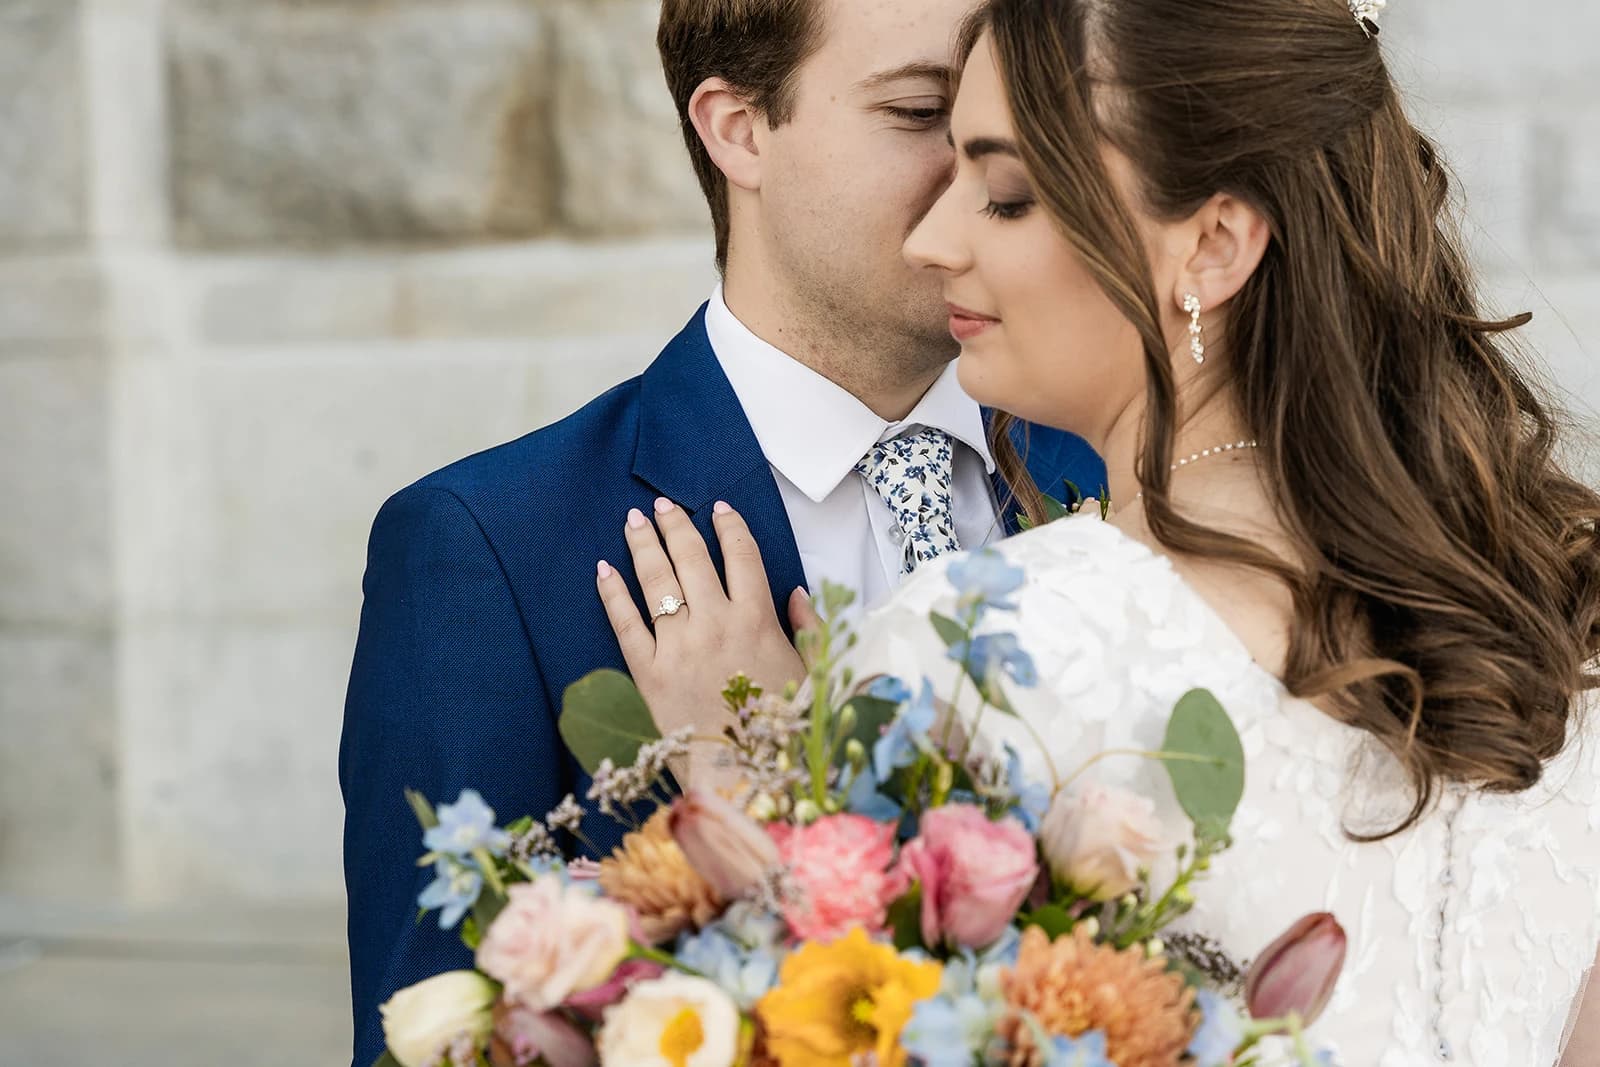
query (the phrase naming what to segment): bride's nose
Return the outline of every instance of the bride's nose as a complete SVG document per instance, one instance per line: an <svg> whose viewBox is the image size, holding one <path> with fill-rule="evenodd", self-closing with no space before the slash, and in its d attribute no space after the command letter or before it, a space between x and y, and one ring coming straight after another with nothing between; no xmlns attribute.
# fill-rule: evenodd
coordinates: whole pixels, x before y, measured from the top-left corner
<svg viewBox="0 0 1600 1067"><path fill-rule="evenodd" d="M970 255L961 237L954 200L955 187L951 186L937 200L907 238L902 249L903 258L914 269L937 269L952 273L962 273L970 264Z"/></svg>

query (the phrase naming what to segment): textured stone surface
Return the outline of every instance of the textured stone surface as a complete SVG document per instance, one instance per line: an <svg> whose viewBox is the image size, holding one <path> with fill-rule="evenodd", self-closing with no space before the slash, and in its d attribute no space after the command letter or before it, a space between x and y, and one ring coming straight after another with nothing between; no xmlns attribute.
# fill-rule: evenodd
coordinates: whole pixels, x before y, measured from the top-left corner
<svg viewBox="0 0 1600 1067"><path fill-rule="evenodd" d="M170 38L175 211L179 238L189 246L301 244L332 245L352 241L476 240L534 234L547 224L552 194L546 124L548 56L542 19L532 5L511 0L470 0L445 5L415 2L303 4L274 0L253 5L192 3L174 10Z"/></svg>
<svg viewBox="0 0 1600 1067"><path fill-rule="evenodd" d="M74 634L0 625L0 732L7 740L0 748L0 893L30 894L53 899L103 897L119 888L117 801L119 757L114 698L114 664L111 638L106 632ZM14 1062L0 1053L0 1062Z"/></svg>
<svg viewBox="0 0 1600 1067"><path fill-rule="evenodd" d="M0 502L0 624L106 629L114 600L112 584L107 382L107 361L94 355L0 358Z"/></svg>
<svg viewBox="0 0 1600 1067"><path fill-rule="evenodd" d="M556 74L556 127L564 181L560 200L565 225L581 233L628 234L666 230L706 230L710 217L681 138L676 111L665 84L655 46L655 29L661 5L653 0L561 0L554 8L559 46Z"/></svg>
<svg viewBox="0 0 1600 1067"><path fill-rule="evenodd" d="M79 4L74 0L3 0L0 4L0 96L5 113L0 122L0 246L60 246L79 242L87 228L84 91L77 26Z"/></svg>

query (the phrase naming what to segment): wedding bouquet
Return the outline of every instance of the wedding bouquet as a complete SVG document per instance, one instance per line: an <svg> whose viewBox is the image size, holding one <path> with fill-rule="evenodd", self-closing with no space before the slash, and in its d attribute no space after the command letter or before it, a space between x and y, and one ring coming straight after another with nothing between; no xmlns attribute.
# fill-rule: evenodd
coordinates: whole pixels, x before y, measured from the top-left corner
<svg viewBox="0 0 1600 1067"><path fill-rule="evenodd" d="M586 799L631 828L617 852L600 862L563 860L563 838L583 844L579 798L571 795L542 819L524 818L502 828L476 792L436 809L411 793L436 879L418 899L475 952L476 970L444 973L398 993L381 1008L387 1049L380 1066L605 1067L1147 1067L1322 1063L1303 1033L1325 1004L1344 961L1345 934L1330 914L1307 915L1243 971L1203 936L1173 932L1217 854L1229 847L1229 824L1244 791L1244 751L1227 713L1206 690L1191 691L1176 705L1160 752L1097 754L1160 760L1189 826L1162 826L1151 797L1081 782L1081 770L1051 785L1026 780L1017 751L984 745L983 715L1014 715L1005 688L1036 684L1034 664L1015 636L978 623L1006 612L1025 575L991 550L951 566L957 611L929 618L979 705L975 714L957 714L959 691L942 701L927 681L854 677L841 664L853 639L839 620L849 594L825 590L819 629L800 638L811 671L804 686L770 694L737 676L724 691L729 725L720 739L729 790L676 792L669 773L698 738L660 735L639 692L623 674L600 671L568 689L560 730L593 779Z"/></svg>

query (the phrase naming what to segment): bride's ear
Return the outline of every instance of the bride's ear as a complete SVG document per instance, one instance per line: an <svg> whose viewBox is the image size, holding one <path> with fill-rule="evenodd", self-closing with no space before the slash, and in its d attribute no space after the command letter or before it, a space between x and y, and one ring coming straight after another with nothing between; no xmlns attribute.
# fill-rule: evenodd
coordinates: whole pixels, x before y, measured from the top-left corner
<svg viewBox="0 0 1600 1067"><path fill-rule="evenodd" d="M1192 217L1189 229L1194 239L1190 254L1179 274L1174 302L1181 307L1186 295L1198 296L1202 308L1208 310L1224 304L1236 296L1259 266L1271 239L1270 227L1259 211L1238 197L1218 192Z"/></svg>
<svg viewBox="0 0 1600 1067"><path fill-rule="evenodd" d="M701 84L690 99L688 115L712 160L732 186L751 191L759 190L761 182L760 153L757 138L758 115L756 109L720 78L711 78Z"/></svg>

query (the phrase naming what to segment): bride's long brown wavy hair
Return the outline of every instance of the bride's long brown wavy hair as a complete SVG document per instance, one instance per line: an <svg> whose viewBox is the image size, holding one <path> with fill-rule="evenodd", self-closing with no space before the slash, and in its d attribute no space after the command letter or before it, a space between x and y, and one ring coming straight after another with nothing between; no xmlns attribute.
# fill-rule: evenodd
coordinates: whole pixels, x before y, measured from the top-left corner
<svg viewBox="0 0 1600 1067"><path fill-rule="evenodd" d="M1600 496L1557 466L1558 418L1513 358L1509 335L1531 317L1486 318L1450 217L1450 179L1434 145L1409 122L1378 45L1353 18L1346 0L993 0L966 28L967 53L988 30L1038 200L1142 339L1149 387L1139 469L1149 530L1170 551L1245 564L1275 575L1292 590L1295 613L1283 681L1384 742L1415 784L1414 804L1401 824L1363 840L1401 832L1427 812L1443 782L1463 782L1495 793L1526 790L1565 744L1600 641ZM1243 198L1267 219L1272 239L1258 270L1230 306L1221 344L1227 373L1297 558L1285 562L1262 547L1184 519L1167 493L1178 409L1170 353L1145 248L1100 159L1102 141L1128 155L1142 177L1143 210L1163 219L1186 218L1219 191ZM1001 466L1036 520L1042 509L1003 424L994 437Z"/></svg>

